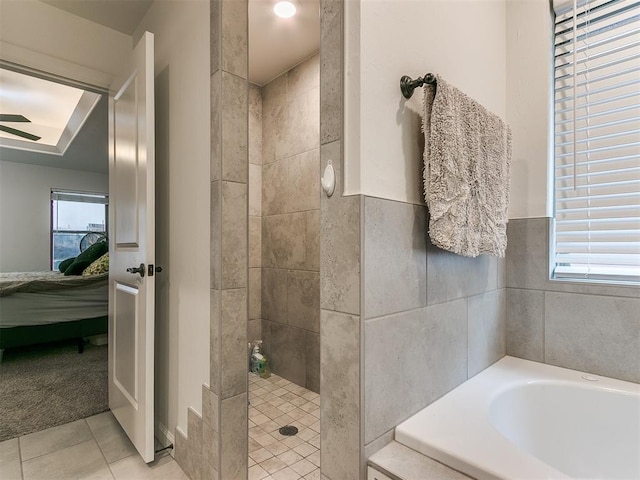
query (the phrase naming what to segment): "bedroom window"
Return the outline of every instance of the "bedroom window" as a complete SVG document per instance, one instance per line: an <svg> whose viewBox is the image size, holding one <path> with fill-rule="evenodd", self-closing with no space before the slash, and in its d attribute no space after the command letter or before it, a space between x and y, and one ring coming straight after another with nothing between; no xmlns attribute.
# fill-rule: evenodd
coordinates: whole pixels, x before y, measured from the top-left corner
<svg viewBox="0 0 640 480"><path fill-rule="evenodd" d="M554 101L555 131L555 215L552 258L553 278L564 279L638 283L640 277L640 3L629 0L555 0L555 97Z"/></svg>
<svg viewBox="0 0 640 480"><path fill-rule="evenodd" d="M51 264L52 270L56 270L60 262L65 259L77 256L81 251L81 241L85 247L107 235L108 213L108 194L51 190Z"/></svg>

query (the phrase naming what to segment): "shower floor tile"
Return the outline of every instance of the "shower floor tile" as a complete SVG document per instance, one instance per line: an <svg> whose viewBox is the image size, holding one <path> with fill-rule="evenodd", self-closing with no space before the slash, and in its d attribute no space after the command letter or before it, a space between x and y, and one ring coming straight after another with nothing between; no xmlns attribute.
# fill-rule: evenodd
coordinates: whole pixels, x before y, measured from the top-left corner
<svg viewBox="0 0 640 480"><path fill-rule="evenodd" d="M319 446L319 403L319 395L276 375L266 379L249 373L249 443L255 447L249 451L250 479L271 480L285 479L298 480L320 479L319 462L320 453ZM298 433L294 436L285 436L279 433L279 429L287 425L298 427Z"/></svg>

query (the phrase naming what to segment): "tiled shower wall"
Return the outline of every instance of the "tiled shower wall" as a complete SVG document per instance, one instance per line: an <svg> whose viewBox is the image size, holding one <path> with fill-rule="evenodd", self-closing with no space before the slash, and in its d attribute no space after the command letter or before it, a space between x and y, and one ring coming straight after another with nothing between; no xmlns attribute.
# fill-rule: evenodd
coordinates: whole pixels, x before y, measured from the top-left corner
<svg viewBox="0 0 640 480"><path fill-rule="evenodd" d="M428 213L426 207L394 201L364 197L364 305L364 453L367 457L393 438L393 427L505 355L506 299L504 285L504 262L492 256L482 255L476 258L467 258L443 251L432 245L428 238Z"/></svg>
<svg viewBox="0 0 640 480"><path fill-rule="evenodd" d="M507 282L507 354L531 360L589 372L640 383L640 288L631 286L555 281L548 279L551 218L531 218L511 220L508 225Z"/></svg>
<svg viewBox="0 0 640 480"><path fill-rule="evenodd" d="M250 294L250 340L261 338L273 372L305 388L318 392L320 384L320 342L319 307L320 285L319 261L320 193L319 179L320 165L319 134L319 56L315 55L261 88L251 86L250 91L249 150L249 221L250 243L249 258Z"/></svg>

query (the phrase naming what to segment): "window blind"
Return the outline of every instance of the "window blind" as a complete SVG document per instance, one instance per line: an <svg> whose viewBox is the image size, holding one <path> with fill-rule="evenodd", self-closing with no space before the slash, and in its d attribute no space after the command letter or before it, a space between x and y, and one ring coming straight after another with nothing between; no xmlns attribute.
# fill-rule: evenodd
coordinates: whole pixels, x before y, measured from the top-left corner
<svg viewBox="0 0 640 480"><path fill-rule="evenodd" d="M566 3L556 12L555 29L555 96L554 100L555 126L555 211L554 278L597 279L640 282L640 1L626 0L589 0L576 3L576 7L566 8Z"/></svg>

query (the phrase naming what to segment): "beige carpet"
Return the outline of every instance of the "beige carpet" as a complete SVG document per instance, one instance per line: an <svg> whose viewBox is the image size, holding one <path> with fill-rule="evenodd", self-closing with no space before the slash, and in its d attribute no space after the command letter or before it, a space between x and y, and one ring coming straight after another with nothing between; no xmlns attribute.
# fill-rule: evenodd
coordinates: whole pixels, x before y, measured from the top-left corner
<svg viewBox="0 0 640 480"><path fill-rule="evenodd" d="M63 342L48 345L5 350L3 359L0 365L0 441L20 436L94 415L108 410L107 350L107 346L94 346L86 343L84 353L78 355L76 342Z"/></svg>

